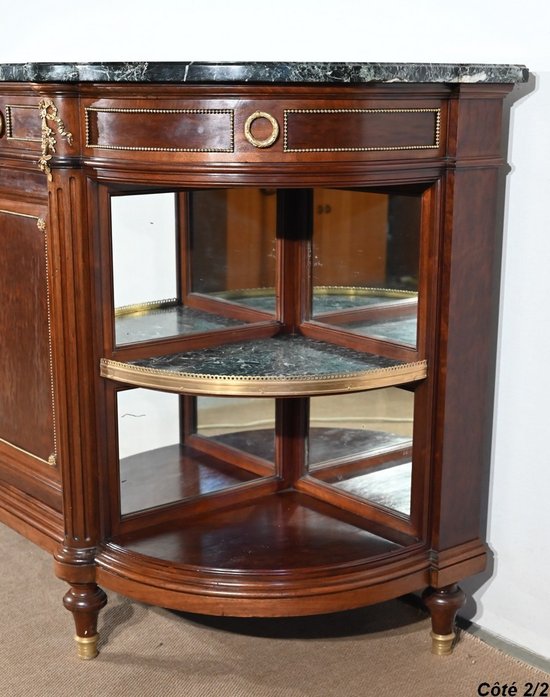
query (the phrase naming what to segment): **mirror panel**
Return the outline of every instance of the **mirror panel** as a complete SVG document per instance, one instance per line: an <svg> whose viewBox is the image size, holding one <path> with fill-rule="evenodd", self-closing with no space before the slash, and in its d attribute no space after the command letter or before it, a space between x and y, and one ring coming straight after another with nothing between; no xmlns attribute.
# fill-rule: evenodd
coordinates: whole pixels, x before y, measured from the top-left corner
<svg viewBox="0 0 550 697"><path fill-rule="evenodd" d="M115 196L111 197L111 230L113 265L113 292L115 308L173 301L177 296L177 259L175 205L175 195L171 193L151 193L153 194Z"/></svg>
<svg viewBox="0 0 550 697"><path fill-rule="evenodd" d="M190 293L205 295L212 299L275 315L276 189L241 188L193 191L190 195Z"/></svg>
<svg viewBox="0 0 550 697"><path fill-rule="evenodd" d="M421 195L383 194L357 190L316 189L314 193L314 218L312 264L312 318L328 326L356 334L394 342L412 347L416 347L418 293Z"/></svg>
<svg viewBox="0 0 550 697"><path fill-rule="evenodd" d="M411 504L412 451L413 438L414 394L398 388L392 387L360 393L310 398L309 471L312 476L339 490L406 516L410 516Z"/></svg>
<svg viewBox="0 0 550 697"><path fill-rule="evenodd" d="M186 201L193 194L152 193L146 194L114 196L110 198L111 246L113 261L113 274L112 285L115 345L120 346L233 328L244 325L255 317L236 316L219 303L213 306L193 302L185 291L191 260L184 243L188 235L188 222L185 215ZM215 263L209 269L215 269Z"/></svg>
<svg viewBox="0 0 550 697"><path fill-rule="evenodd" d="M210 449L201 442L192 426L196 419L196 410L193 398L141 388L117 391L118 456L120 483L120 512L122 516L199 497L203 495L232 488L272 473L273 468L267 462L262 469L247 466L243 458L224 457L226 453ZM208 425L201 429L207 431L213 420L218 420L218 415L206 418L203 411L202 421L209 421Z"/></svg>
<svg viewBox="0 0 550 697"><path fill-rule="evenodd" d="M275 458L275 400L271 398L243 398L199 397L197 401L197 423L196 434L224 447L262 460L273 465Z"/></svg>

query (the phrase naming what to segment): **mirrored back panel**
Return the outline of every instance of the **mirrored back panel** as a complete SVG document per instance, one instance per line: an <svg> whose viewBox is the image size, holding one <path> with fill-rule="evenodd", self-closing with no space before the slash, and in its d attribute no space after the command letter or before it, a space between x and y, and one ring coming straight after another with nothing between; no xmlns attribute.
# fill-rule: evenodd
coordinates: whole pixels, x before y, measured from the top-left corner
<svg viewBox="0 0 550 697"><path fill-rule="evenodd" d="M118 457L120 484L120 514L123 516L227 490L274 474L273 458L275 434L273 400L261 400L261 409L252 407L250 399L193 398L141 388L117 391Z"/></svg>
<svg viewBox="0 0 550 697"><path fill-rule="evenodd" d="M302 189L286 190L244 187L111 196L110 218L113 265L113 303L115 346L125 346L142 342L200 335L204 337L278 319L284 323L291 307L294 324L311 320L318 326L357 336L391 342L413 350L417 346L419 263L422 194L395 187L385 192L351 189ZM307 280L303 296L277 276L277 270L289 264L288 250L293 243L303 248L293 261L292 275Z"/></svg>
<svg viewBox="0 0 550 697"><path fill-rule="evenodd" d="M220 446L225 451L238 451L247 455L273 465L275 461L275 398L244 398L198 397L196 401L196 434Z"/></svg>
<svg viewBox="0 0 550 697"><path fill-rule="evenodd" d="M275 192L262 189L237 189L127 195L115 195L110 198L111 250L113 261L112 289L114 322L114 342L116 346L229 330L273 317L275 312Z"/></svg>
<svg viewBox="0 0 550 697"><path fill-rule="evenodd" d="M351 190L315 189L314 194L312 265L312 318L325 325L361 335L394 342L416 348L419 275L419 259L421 196Z"/></svg>
<svg viewBox="0 0 550 697"><path fill-rule="evenodd" d="M275 315L276 206L277 194L276 189L240 188L193 191L189 196L189 277L188 288L192 298L195 293L211 299L261 311ZM224 305L218 305L223 311Z"/></svg>
<svg viewBox="0 0 550 697"><path fill-rule="evenodd" d="M414 393L393 387L378 390L344 395L313 397L310 401L309 457L309 474L338 490L405 516L410 516L411 508L412 452L413 441Z"/></svg>

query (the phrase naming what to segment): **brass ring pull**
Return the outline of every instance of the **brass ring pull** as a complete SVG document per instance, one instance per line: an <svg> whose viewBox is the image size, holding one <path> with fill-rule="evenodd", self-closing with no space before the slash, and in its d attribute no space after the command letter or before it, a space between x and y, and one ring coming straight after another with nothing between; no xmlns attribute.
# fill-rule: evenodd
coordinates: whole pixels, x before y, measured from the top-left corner
<svg viewBox="0 0 550 697"><path fill-rule="evenodd" d="M244 134L249 143L255 147L260 148L267 148L274 144L279 135L279 125L276 119L268 113L260 111L256 111L247 118L244 128ZM272 127L272 132L269 137L263 140L260 140L254 137L251 132L251 128L254 121L259 118L263 118L268 120Z"/></svg>

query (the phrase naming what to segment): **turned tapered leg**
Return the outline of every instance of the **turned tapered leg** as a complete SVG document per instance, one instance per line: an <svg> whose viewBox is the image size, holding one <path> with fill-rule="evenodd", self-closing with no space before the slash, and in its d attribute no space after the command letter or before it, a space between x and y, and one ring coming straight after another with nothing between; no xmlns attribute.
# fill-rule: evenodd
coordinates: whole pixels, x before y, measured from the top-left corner
<svg viewBox="0 0 550 697"><path fill-rule="evenodd" d="M432 653L439 655L448 655L452 653L453 645L456 635L454 630L456 614L465 602L465 594L456 583L439 589L429 588L423 593L423 601L430 613L432 624Z"/></svg>
<svg viewBox="0 0 550 697"><path fill-rule="evenodd" d="M98 655L97 645L98 639L97 626L99 611L105 606L107 599L105 592L95 584L74 584L66 594L63 599L64 606L73 613L76 630L75 640L77 644L78 657L85 660L93 659Z"/></svg>

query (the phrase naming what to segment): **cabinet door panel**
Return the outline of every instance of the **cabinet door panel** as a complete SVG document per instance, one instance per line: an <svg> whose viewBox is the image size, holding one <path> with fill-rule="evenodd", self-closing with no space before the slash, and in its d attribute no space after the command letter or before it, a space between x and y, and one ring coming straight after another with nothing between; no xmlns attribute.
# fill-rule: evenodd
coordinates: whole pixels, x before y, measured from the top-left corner
<svg viewBox="0 0 550 697"><path fill-rule="evenodd" d="M47 261L44 229L40 229L36 217L0 210L0 438L46 461L55 452L48 314Z"/></svg>

